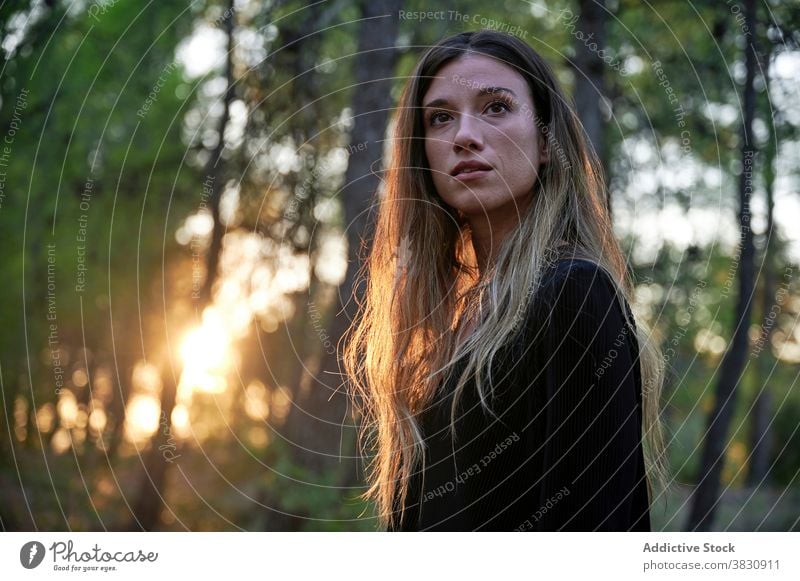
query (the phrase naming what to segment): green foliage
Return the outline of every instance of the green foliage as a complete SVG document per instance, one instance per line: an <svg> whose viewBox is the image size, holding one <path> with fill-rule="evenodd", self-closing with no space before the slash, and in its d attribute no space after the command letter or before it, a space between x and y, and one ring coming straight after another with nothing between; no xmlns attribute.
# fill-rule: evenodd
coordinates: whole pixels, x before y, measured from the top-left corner
<svg viewBox="0 0 800 581"><path fill-rule="evenodd" d="M342 214L336 207L320 220L315 202L339 201L340 174L316 172L336 149L348 145L355 83L370 72L355 70L360 14L358 3L267 2L235 13L240 38L251 41L234 52L235 104L247 112L240 139L218 135L221 68L190 80L176 56L178 48L200 24L221 29L226 2L143 3L119 0L95 14L56 1L54 8L19 0L4 3L0 15L5 60L0 73L0 140L13 132L0 201L0 278L3 282L0 346L4 415L14 442L0 435L0 490L18 523L26 524L26 497L37 528L85 530L130 525L126 500L138 494L143 460L151 444L123 444L106 458L108 437L121 422L132 365L143 358L157 364L179 347L180 322L194 315L184 298L194 276L192 256L174 240L176 231L201 206L206 159L219 138L226 138L223 179L240 188L237 218L225 227L258 234L260 259L268 242L312 246L301 239L323 227L341 233ZM674 203L686 210L708 206L734 217L741 124L741 30L733 14L712 1L647 3L619 0L609 4L607 51L631 68L628 74L606 71L612 117L608 126L609 178L615 208L649 211ZM265 427L248 419L240 402L223 410L214 396L194 394L190 422L209 429L208 436L185 439L180 463L168 471L161 528L172 530L262 530L272 508L298 516L303 530L375 530L373 507L356 497L364 488L342 488L338 471L319 474L294 463L289 445L270 429L268 444L247 435ZM685 521L686 496L698 477L700 456L722 352L731 337L737 271L735 250L716 243L704 247L663 245L650 261L631 260L640 308L659 339L668 369L663 400L671 466L677 480L654 514L654 529L677 530ZM788 530L796 516L800 402L794 366L770 348L763 355L775 368L767 382L753 359L743 380L723 473L725 491L720 519L734 530ZM441 9L445 16L427 21L401 19L394 97L422 51L447 34L489 26L513 30L548 59L568 89L573 86L576 36L565 24L564 9L577 13L576 1L487 3L465 0ZM64 385L75 393L81 412L89 411L98 369L112 374L112 396L102 439L79 427L67 433L86 437L65 453L56 453L50 440L60 424L39 433L35 411L57 402L54 356L62 363ZM265 333L252 332L235 348L245 354L228 384L235 387L255 377L270 385L299 381L290 363L305 364L307 356L288 324L262 344ZM760 389L769 389L775 406L769 482L756 492L746 489L751 404ZM773 13L796 38L800 21L788 2L771 2ZM788 300L777 330L791 338L797 300ZM779 114L773 128L783 144L796 138L797 128ZM758 140L766 158L794 167L785 147L768 153L769 136ZM280 168L273 149L281 146L298 155L298 167ZM307 201L294 220L287 218L286 204L302 190ZM760 36L765 53L796 50L796 44L779 42ZM792 264L780 234L774 247L775 265ZM767 128L771 103L764 91L759 94L759 118ZM756 183L756 197L778 171L761 168ZM72 373L88 366L93 384L76 386ZM429 2L409 0L404 11L432 11ZM633 257L642 240L630 237L622 244ZM761 282L754 308L754 327L761 321ZM278 227L303 226L288 242ZM651 153L637 161L637 145ZM791 169L779 177L797 180ZM259 319L255 327L276 329ZM330 313L319 320L330 326Z"/></svg>

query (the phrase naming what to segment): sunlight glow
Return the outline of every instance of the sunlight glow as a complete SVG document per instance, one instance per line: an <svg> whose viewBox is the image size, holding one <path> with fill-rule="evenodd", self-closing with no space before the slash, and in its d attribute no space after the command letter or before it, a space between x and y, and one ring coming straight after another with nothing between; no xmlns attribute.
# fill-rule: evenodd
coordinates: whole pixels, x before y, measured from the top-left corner
<svg viewBox="0 0 800 581"><path fill-rule="evenodd" d="M55 413L53 403L48 403L41 407L40 407L36 414L37 429L42 433L48 433L53 429L55 418Z"/></svg>
<svg viewBox="0 0 800 581"><path fill-rule="evenodd" d="M190 78L196 78L208 73L222 66L224 62L226 52L225 47L226 37L223 31L206 24L202 24L196 27L192 34L181 42L177 48L177 60L183 65L186 75Z"/></svg>
<svg viewBox="0 0 800 581"><path fill-rule="evenodd" d="M194 390L210 393L220 393L225 390L227 384L225 377L231 363L231 335L220 313L214 308L208 308L204 313L202 325L196 327L188 332L182 343L181 352L184 367L179 388L178 402L185 402Z"/></svg>
<svg viewBox="0 0 800 581"><path fill-rule="evenodd" d="M56 454L61 454L69 450L72 444L72 439L68 430L64 428L59 428L51 439L51 447Z"/></svg>
<svg viewBox="0 0 800 581"><path fill-rule="evenodd" d="M259 421L265 421L269 416L269 394L266 388L262 382L255 380L246 388L245 409L246 413L251 419Z"/></svg>
<svg viewBox="0 0 800 581"><path fill-rule="evenodd" d="M149 394L156 395L160 393L161 389L161 380L158 368L153 364L141 360L136 363L133 372L133 383L137 391Z"/></svg>
<svg viewBox="0 0 800 581"><path fill-rule="evenodd" d="M191 435L191 431L189 419L189 413L187 407L182 404L177 404L173 410L171 417L172 425L175 435L181 438L187 438Z"/></svg>
<svg viewBox="0 0 800 581"><path fill-rule="evenodd" d="M102 407L98 407L93 410L89 416L89 426L94 433L99 434L103 432L107 423L107 416L105 412Z"/></svg>
<svg viewBox="0 0 800 581"><path fill-rule="evenodd" d="M694 347L698 353L710 353L715 356L719 356L724 352L727 345L725 339L721 336L708 329L702 329L695 335Z"/></svg>
<svg viewBox="0 0 800 581"><path fill-rule="evenodd" d="M60 417L60 422L62 428L69 429L75 427L78 414L77 400L70 390L62 390L57 406L57 410Z"/></svg>
<svg viewBox="0 0 800 581"><path fill-rule="evenodd" d="M150 395L134 395L128 402L126 413L125 430L127 439L131 441L142 441L153 435L158 428L160 411L160 405L157 399Z"/></svg>

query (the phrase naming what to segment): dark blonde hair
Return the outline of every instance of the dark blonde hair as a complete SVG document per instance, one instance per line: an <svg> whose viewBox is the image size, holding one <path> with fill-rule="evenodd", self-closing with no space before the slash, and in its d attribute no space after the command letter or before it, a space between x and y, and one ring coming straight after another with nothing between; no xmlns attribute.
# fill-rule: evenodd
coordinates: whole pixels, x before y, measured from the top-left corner
<svg viewBox="0 0 800 581"><path fill-rule="evenodd" d="M579 122L548 64L528 44L509 34L488 30L460 33L443 40L426 51L406 82L394 120L392 147L384 194L380 202L373 245L364 267L367 284L358 316L351 328L343 357L362 424L359 441L363 450L375 450L367 475L369 486L363 497L375 501L380 525L393 525L405 510L409 480L416 470L424 470L425 447L417 416L430 404L437 387L463 356L467 363L456 385L451 417L470 376L474 376L482 404L490 410L482 378L499 349L515 335L518 319L539 287L545 270L559 252L559 241L567 241L571 255L588 258L604 269L616 284L619 296L631 301L632 283L607 210L604 178L594 152L588 147ZM468 225L436 192L425 152L421 100L438 70L469 52L494 57L520 74L530 88L536 115L535 122L546 139L551 161L541 166L532 204L520 217L520 226L506 237L491 268L479 276ZM663 441L659 417L659 401L663 376L663 360L642 321L636 321L644 394L645 455L649 482L664 479ZM456 345L457 330L467 315L480 312L478 327L462 345Z"/></svg>

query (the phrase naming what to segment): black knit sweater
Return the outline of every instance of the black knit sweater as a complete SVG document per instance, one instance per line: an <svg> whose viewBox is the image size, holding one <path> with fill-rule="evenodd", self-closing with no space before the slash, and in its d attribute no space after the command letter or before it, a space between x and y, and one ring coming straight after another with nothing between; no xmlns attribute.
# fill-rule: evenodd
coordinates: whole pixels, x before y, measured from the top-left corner
<svg viewBox="0 0 800 581"><path fill-rule="evenodd" d="M541 288L520 320L519 333L502 349L493 366L494 399L486 392L496 419L482 407L472 379L463 392L456 417L456 441L452 440L449 426L453 387L464 364L463 358L441 387L432 405L419 417L427 447L423 487L421 472L412 477L403 521L389 530L490 531L539 531L650 530L647 490L641 440L642 412L642 389L635 329L626 323L612 281L602 269L588 260L570 258L557 261L546 273ZM627 302L621 303L630 314Z"/></svg>

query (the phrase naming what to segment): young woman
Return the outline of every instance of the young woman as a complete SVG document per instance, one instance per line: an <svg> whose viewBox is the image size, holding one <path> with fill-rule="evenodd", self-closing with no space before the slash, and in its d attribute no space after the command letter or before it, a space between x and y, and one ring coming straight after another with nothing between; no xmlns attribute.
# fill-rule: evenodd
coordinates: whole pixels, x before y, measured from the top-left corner
<svg viewBox="0 0 800 581"><path fill-rule="evenodd" d="M601 170L571 107L548 65L531 47L512 35L485 30L451 36L425 52L407 82L394 120L392 154L369 260L366 294L344 355L363 423L361 447L374 450L365 497L375 502L380 525L392 530L650 530L651 483L662 479L664 468L658 404L663 372L661 356L628 308L632 285L610 222Z"/></svg>

